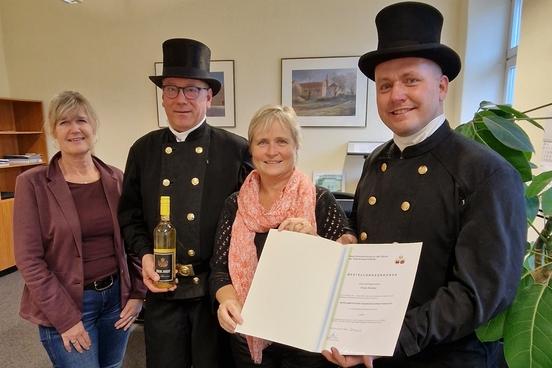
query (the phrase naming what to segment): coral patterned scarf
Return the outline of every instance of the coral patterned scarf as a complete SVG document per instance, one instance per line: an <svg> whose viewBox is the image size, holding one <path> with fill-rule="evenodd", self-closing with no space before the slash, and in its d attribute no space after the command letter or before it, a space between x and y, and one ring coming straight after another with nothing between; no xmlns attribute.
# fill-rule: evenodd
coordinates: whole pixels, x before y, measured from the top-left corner
<svg viewBox="0 0 552 368"><path fill-rule="evenodd" d="M272 206L270 210L263 209L259 199L260 184L260 175L255 169L246 179L240 190L238 198L238 208L233 226L229 250L229 271L233 286L237 293L239 300L243 305L251 285L258 261L256 248L254 243L255 233L267 233L270 229L277 228L281 222L290 217L301 217L307 219L316 230L315 210L316 202L316 190L310 179L305 175L297 170L293 172L280 197ZM268 346L270 342L247 335L246 338L253 361L258 364L262 361L262 350Z"/></svg>

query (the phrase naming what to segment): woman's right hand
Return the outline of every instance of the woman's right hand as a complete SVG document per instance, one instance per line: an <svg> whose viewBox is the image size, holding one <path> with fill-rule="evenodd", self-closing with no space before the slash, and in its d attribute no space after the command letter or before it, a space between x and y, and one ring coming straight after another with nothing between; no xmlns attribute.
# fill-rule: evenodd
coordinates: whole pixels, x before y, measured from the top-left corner
<svg viewBox="0 0 552 368"><path fill-rule="evenodd" d="M66 352L71 352L71 345L80 353L86 350L89 350L91 346L91 341L88 333L85 329L82 321L80 321L68 330L62 333L61 335Z"/></svg>
<svg viewBox="0 0 552 368"><path fill-rule="evenodd" d="M223 329L228 332L233 334L238 324L242 324L243 320L241 316L242 304L236 299L227 299L220 304L217 312L217 316L220 324Z"/></svg>

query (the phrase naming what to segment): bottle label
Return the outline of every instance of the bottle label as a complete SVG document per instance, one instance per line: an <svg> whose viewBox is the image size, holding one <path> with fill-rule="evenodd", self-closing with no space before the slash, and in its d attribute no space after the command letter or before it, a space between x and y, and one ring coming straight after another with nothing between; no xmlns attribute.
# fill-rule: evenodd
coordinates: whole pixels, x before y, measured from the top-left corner
<svg viewBox="0 0 552 368"><path fill-rule="evenodd" d="M169 282L174 280L174 272L173 267L175 259L174 260L175 255L173 251L165 253L158 252L156 251L154 255L155 265L155 271L159 274L160 278L159 282Z"/></svg>

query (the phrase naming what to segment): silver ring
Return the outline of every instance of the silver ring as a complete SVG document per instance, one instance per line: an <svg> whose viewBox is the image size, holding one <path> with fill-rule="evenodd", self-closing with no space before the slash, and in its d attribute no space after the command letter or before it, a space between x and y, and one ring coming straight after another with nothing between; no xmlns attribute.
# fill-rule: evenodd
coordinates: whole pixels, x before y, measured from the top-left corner
<svg viewBox="0 0 552 368"><path fill-rule="evenodd" d="M73 344L77 343L77 340L71 340L70 342Z"/></svg>

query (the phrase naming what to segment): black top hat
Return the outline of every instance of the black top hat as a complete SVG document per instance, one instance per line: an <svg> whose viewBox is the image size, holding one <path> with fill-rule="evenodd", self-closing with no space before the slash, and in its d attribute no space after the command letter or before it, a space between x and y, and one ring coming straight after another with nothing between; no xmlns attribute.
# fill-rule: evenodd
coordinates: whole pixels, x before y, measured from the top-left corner
<svg viewBox="0 0 552 368"><path fill-rule="evenodd" d="M190 39L170 39L163 42L163 71L161 76L149 76L151 81L161 88L163 79L170 77L197 79L206 82L212 90L213 95L217 94L221 87L221 83L210 75L210 59L211 53L209 48L204 44L198 41Z"/></svg>
<svg viewBox="0 0 552 368"><path fill-rule="evenodd" d="M361 71L370 79L374 80L375 67L382 62L403 57L419 57L429 59L435 62L441 67L443 74L452 80L457 76L461 68L460 58L454 50L440 43L440 38L443 21L443 15L435 8L426 4L415 2L401 2L384 8L376 16L376 25L378 33L378 47L376 51L368 52L361 57L358 64Z"/></svg>

